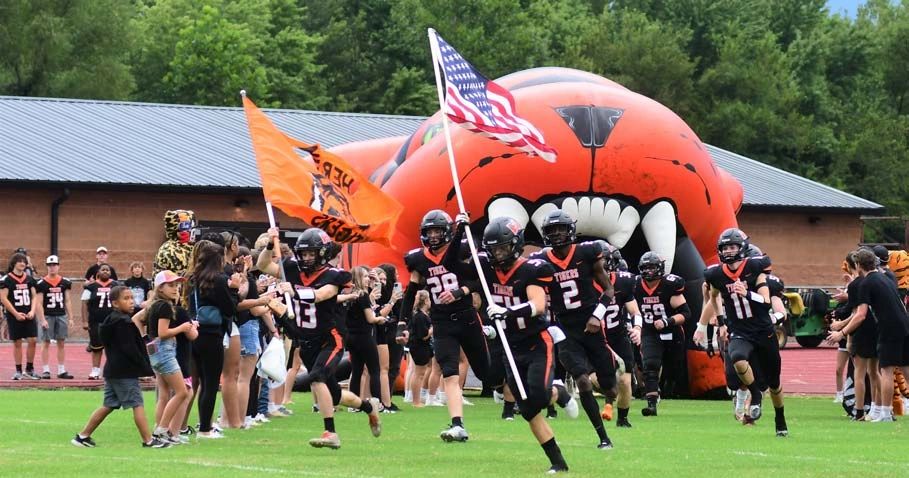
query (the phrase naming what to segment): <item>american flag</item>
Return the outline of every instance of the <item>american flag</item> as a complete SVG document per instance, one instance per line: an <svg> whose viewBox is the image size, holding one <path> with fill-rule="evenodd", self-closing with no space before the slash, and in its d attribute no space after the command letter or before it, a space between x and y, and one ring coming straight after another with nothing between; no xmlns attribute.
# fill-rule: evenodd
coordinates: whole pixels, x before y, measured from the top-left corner
<svg viewBox="0 0 909 478"><path fill-rule="evenodd" d="M450 119L471 131L482 134L520 150L539 156L549 162L555 162L557 151L546 144L542 134L533 125L516 114L514 98L507 90L484 76L437 33L433 32L437 40L440 65L445 85L445 112Z"/></svg>

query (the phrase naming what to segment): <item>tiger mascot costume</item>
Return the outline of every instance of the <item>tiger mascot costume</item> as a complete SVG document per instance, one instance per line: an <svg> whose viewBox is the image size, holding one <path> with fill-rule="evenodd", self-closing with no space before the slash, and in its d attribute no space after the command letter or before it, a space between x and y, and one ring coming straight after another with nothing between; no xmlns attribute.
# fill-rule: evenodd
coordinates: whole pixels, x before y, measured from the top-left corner
<svg viewBox="0 0 909 478"><path fill-rule="evenodd" d="M155 257L153 268L154 275L163 270L169 270L182 276L188 267L193 247L191 243L192 230L195 226L195 216L192 210L170 210L165 213L164 217L166 240L160 247Z"/></svg>
<svg viewBox="0 0 909 478"><path fill-rule="evenodd" d="M899 292L909 309L909 296L906 295L909 290L909 253L904 250L898 250L896 251L890 251L888 265L897 278ZM894 390L893 405L894 415L906 415L909 411L903 408L903 397L909 399L909 386L906 379L898 368L894 376L895 383Z"/></svg>

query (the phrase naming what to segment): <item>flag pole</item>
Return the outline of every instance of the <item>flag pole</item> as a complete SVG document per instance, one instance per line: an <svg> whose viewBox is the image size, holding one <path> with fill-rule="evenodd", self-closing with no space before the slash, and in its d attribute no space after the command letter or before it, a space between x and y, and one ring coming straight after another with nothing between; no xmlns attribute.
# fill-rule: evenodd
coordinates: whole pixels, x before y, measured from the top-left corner
<svg viewBox="0 0 909 478"><path fill-rule="evenodd" d="M435 30L428 27L428 35L430 43L433 64L444 133L453 183L460 212L466 215L466 210L460 186L459 176L457 170L448 123L448 119L445 109L444 96L439 67L440 53ZM527 395L502 326L499 321L493 320L502 344L521 398L526 399ZM479 260L477 250L468 223L465 227L467 240L483 291L488 304L493 304L491 293Z"/></svg>

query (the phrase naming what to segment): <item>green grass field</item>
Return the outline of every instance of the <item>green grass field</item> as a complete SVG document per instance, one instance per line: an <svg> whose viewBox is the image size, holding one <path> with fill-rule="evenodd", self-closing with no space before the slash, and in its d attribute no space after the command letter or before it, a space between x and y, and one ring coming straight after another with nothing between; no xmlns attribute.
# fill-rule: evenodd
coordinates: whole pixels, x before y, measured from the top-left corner
<svg viewBox="0 0 909 478"><path fill-rule="evenodd" d="M472 438L466 443L445 444L437 436L448 420L446 408L409 409L395 415L383 415L383 435L377 440L370 435L364 414L337 413L336 423L343 445L339 451L309 448L307 440L321 433L321 417L308 411L311 401L310 394L295 394L295 415L247 431L227 430L225 439L199 442L164 450L142 449L129 412L114 412L94 435L98 448L75 448L68 442L102 400L102 392L2 390L0 398L0 476L91 476L292 476L409 477L495 476L502 477L541 475L549 464L523 421L505 422L499 419L500 408L489 399L472 398L477 406L466 408L466 424ZM774 438L772 410L754 427L743 427L732 419L728 402L664 401L658 418L640 417L641 401L633 403L631 418L634 429L616 429L610 423L607 428L617 448L606 452L595 449L596 438L582 411L578 421L561 416L551 423L574 476L724 476L729 477L774 476L909 476L909 430L906 419L892 424L852 423L844 419L840 408L827 398L789 398L786 408L791 435L788 439ZM153 396L146 393L146 404L150 404Z"/></svg>

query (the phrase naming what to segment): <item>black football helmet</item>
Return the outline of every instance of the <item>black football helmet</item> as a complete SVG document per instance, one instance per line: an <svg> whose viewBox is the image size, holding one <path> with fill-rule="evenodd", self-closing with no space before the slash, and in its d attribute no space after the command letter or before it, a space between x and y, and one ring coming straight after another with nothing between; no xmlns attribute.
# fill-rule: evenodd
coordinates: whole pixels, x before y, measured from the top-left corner
<svg viewBox="0 0 909 478"><path fill-rule="evenodd" d="M624 259L620 259L617 265L617 271L622 272L628 272L628 267L627 263Z"/></svg>
<svg viewBox="0 0 909 478"><path fill-rule="evenodd" d="M424 246L430 248L439 248L451 242L453 234L452 221L451 217L444 211L436 209L428 212L423 218L421 222L420 235L421 241ZM428 235L429 229L442 229L442 237L430 239Z"/></svg>
<svg viewBox="0 0 909 478"><path fill-rule="evenodd" d="M888 266L889 262L889 250L884 246L880 245L876 245L872 247L872 251L878 259L879 267L884 267Z"/></svg>
<svg viewBox="0 0 909 478"><path fill-rule="evenodd" d="M600 246L604 257L604 267L607 272L613 272L618 270L619 262L623 259L620 250L603 239L599 239L594 242Z"/></svg>
<svg viewBox="0 0 909 478"><path fill-rule="evenodd" d="M749 243L747 236L744 232L736 228L729 228L722 232L717 243L717 249L719 256L721 262L727 264L738 262L745 258ZM739 245L738 251L734 253L723 253L722 248L727 245Z"/></svg>
<svg viewBox="0 0 909 478"><path fill-rule="evenodd" d="M569 245L575 242L577 238L576 229L576 220L562 210L558 209L550 212L543 220L541 229L542 231L543 241L546 246L555 247L560 247ZM556 226L567 226L567 232L561 231L556 231Z"/></svg>
<svg viewBox="0 0 909 478"><path fill-rule="evenodd" d="M643 279L647 281L655 281L661 279L665 274L665 261L657 252L649 251L642 256L639 262L638 269Z"/></svg>
<svg viewBox="0 0 909 478"><path fill-rule="evenodd" d="M754 244L750 244L745 252L745 257L760 257L764 255L764 254L760 248Z"/></svg>
<svg viewBox="0 0 909 478"><path fill-rule="evenodd" d="M313 227L305 230L298 238L294 246L294 253L297 259L300 269L305 272L311 272L316 270L327 264L331 257L332 239L321 229ZM302 259L302 252L311 251L315 252L315 258L307 260Z"/></svg>
<svg viewBox="0 0 909 478"><path fill-rule="evenodd" d="M493 266L502 270L506 270L521 256L525 244L524 237L524 229L517 221L509 217L499 217L490 221L484 231L482 242L483 247L486 251L490 262ZM510 247L508 256L498 260L492 250L495 246L507 245Z"/></svg>

